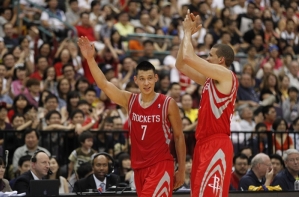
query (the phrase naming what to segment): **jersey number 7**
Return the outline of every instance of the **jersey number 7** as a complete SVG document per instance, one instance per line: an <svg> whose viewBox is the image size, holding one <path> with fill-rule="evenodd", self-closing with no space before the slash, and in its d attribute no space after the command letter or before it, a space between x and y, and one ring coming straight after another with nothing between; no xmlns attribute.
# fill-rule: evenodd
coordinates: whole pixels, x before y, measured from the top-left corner
<svg viewBox="0 0 299 197"><path fill-rule="evenodd" d="M141 127L143 130L143 132L141 140L143 140L144 139L147 127L147 125L141 125Z"/></svg>

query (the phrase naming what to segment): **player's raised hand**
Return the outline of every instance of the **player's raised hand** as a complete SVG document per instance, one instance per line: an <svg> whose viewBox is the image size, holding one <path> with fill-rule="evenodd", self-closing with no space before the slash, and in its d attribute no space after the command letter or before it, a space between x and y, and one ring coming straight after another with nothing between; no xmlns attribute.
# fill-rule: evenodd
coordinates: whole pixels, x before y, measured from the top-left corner
<svg viewBox="0 0 299 197"><path fill-rule="evenodd" d="M176 171L174 175L174 185L173 189L175 190L179 188L184 184L185 178L185 172L183 171Z"/></svg>
<svg viewBox="0 0 299 197"><path fill-rule="evenodd" d="M90 42L87 37L80 36L82 37L78 38L78 45L84 58L89 59L89 58L93 58L94 56L95 51L94 44L90 43Z"/></svg>
<svg viewBox="0 0 299 197"><path fill-rule="evenodd" d="M199 15L195 16L194 15L192 12L191 14L189 9L188 8L187 14L183 22L184 33L185 32L190 32L191 34L192 35L201 29L202 25L200 24L199 23L200 20Z"/></svg>

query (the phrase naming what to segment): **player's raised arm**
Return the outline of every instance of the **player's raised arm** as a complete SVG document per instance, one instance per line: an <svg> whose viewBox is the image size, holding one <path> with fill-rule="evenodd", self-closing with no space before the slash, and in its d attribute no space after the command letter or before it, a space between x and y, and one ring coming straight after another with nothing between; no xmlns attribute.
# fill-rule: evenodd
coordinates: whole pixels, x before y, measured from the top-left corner
<svg viewBox="0 0 299 197"><path fill-rule="evenodd" d="M168 111L168 116L173 132L173 136L175 144L175 148L177 156L177 159L179 167L177 172L175 172L174 189L176 189L183 185L185 180L185 171L186 151L185 138L184 138L182 122L177 104L174 100L175 99L171 99L169 104Z"/></svg>
<svg viewBox="0 0 299 197"><path fill-rule="evenodd" d="M95 48L94 50L94 45L89 41L87 37L80 37L78 40L78 44L80 48L82 54L87 61L89 67L93 77L94 78L96 83L101 90L105 92L105 93L111 100L119 105L124 107L127 108L128 101L130 97L131 93L124 91L123 91L119 89L107 80L105 76L100 69L94 58Z"/></svg>
<svg viewBox="0 0 299 197"><path fill-rule="evenodd" d="M187 63L183 61L183 51L184 41L183 39L180 45L175 65L178 70L190 78L197 83L201 85L202 85L205 83L206 77L202 74L186 64ZM192 35L198 31L201 27L201 25L197 25L197 23L194 23L194 25L191 34ZM190 17L196 22L200 21L199 20L199 16L196 16L196 17L192 14L190 14ZM191 37L190 40L191 42Z"/></svg>
<svg viewBox="0 0 299 197"><path fill-rule="evenodd" d="M193 46L191 41L192 31L196 26L196 21L192 21L191 15L188 10L188 12L183 22L184 36L182 43L183 44L182 49L182 56L183 62L198 72L204 75L205 76L213 79L220 83L223 82L232 81L232 75L230 70L225 66L221 66L223 65L227 62L233 60L229 60L227 56L227 59L222 56L217 55L210 52L209 56L207 60L211 59L213 63L211 63L199 57L195 54ZM233 59L234 58L234 54L233 53L232 58Z"/></svg>

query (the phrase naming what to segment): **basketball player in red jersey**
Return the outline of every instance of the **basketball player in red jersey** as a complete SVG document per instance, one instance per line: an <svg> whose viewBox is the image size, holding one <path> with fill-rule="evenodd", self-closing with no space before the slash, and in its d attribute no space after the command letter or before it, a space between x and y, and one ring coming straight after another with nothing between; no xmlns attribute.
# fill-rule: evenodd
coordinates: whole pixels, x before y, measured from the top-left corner
<svg viewBox="0 0 299 197"><path fill-rule="evenodd" d="M233 114L238 84L236 77L229 69L234 59L234 52L230 46L222 44L217 44L212 47L206 61L195 54L191 41L191 36L200 29L201 25L198 26L199 17L192 14L188 11L187 15L183 22L184 36L180 46L176 63L176 67L183 73L199 84L203 86L201 102L200 103L198 117L198 124L196 130L196 145L194 151L191 178L191 196L210 197L227 197L229 192L229 186L232 167L233 148L230 138L230 121Z"/></svg>
<svg viewBox="0 0 299 197"><path fill-rule="evenodd" d="M154 86L158 79L154 66L148 62L141 62L136 68L136 75L133 79L140 89L141 94L135 94L125 91L119 89L107 80L98 66L94 59L94 47L86 37L80 37L78 43L82 54L87 61L92 74L99 88L113 101L119 105L125 107L129 113L129 125L131 140L131 153L132 167L134 170L134 177L137 193L139 197L158 196L163 196L168 197L172 196L173 189L177 189L184 183L185 163L185 154L186 154L182 123L179 113L179 109L174 99L154 92ZM179 168L178 171L174 172L174 161L169 149L169 145L171 137L171 130L173 131L173 135Z"/></svg>

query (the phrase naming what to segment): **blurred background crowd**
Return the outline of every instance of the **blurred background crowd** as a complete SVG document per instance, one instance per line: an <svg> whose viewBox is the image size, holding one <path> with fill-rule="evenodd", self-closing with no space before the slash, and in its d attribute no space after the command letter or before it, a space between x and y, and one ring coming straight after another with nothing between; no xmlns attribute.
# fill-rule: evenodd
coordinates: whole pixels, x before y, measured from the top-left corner
<svg viewBox="0 0 299 197"><path fill-rule="evenodd" d="M0 137L1 153L3 157L7 156L7 169L5 175L10 181L20 174L23 163L20 159L33 154L37 149L44 150L55 157L65 178L71 179L73 172L79 168L82 163L89 162L92 153L105 151L115 158L119 175L129 184L131 169L129 153L130 143L127 120L128 116L127 111L114 103L96 86L86 61L81 55L76 42L78 37L85 36L96 45L95 59L108 80L121 89L138 93L138 88L133 79L135 66L141 61L148 60L156 67L159 78L155 91L170 96L179 104L187 147L187 154L192 156L195 142L194 132L198 118L197 114L201 96L202 87L195 83L174 67L180 42L183 37L182 21L188 11L200 16L201 29L192 36L193 45L198 56L205 58L214 44L219 43L231 45L235 52L236 57L230 69L238 76L239 84L235 113L231 123L232 139L236 155L245 154L249 164L253 156L259 153L281 157L287 149L299 149L299 63L298 59L299 47L299 6L296 0L150 0L1 0L0 11ZM190 173L192 158L188 155L186 173ZM187 175L185 187L189 188L189 175ZM5 156L4 151L9 149L9 154Z"/></svg>

